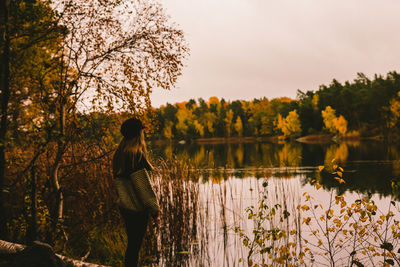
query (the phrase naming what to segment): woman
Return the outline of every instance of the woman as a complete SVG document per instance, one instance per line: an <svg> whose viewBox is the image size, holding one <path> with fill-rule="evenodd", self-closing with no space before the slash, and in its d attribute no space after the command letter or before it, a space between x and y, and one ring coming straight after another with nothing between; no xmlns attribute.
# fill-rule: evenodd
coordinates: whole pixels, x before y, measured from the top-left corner
<svg viewBox="0 0 400 267"><path fill-rule="evenodd" d="M154 193L148 180L147 172L153 169L146 157L147 152L144 135L144 127L142 123L139 119L132 118L125 121L121 126L121 131L123 138L116 151L113 158L113 173L115 178L132 180L134 196L137 200L137 204L131 205L128 210L127 205L122 205L121 200L119 204L121 214L125 222L128 239L128 246L125 255L125 266L134 267L138 266L138 257L143 238L146 231L149 215L151 215L156 223L159 221L159 207ZM142 177L138 183L136 177L138 173L145 174Z"/></svg>

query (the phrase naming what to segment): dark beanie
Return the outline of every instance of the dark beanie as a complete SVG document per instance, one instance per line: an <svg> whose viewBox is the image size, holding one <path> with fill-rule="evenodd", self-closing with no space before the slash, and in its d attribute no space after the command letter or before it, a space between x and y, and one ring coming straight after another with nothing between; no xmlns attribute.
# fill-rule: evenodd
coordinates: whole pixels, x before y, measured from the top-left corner
<svg viewBox="0 0 400 267"><path fill-rule="evenodd" d="M129 139L138 136L141 130L145 128L140 120L135 118L129 118L131 119L126 120L121 126L120 132L124 137Z"/></svg>

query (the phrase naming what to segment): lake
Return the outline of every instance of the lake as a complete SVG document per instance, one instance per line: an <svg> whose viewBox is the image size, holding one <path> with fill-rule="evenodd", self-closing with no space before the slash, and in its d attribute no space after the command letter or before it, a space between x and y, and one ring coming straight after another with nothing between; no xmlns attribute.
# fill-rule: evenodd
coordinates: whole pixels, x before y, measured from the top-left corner
<svg viewBox="0 0 400 267"><path fill-rule="evenodd" d="M286 208L293 215L298 213L297 205L304 204L303 195L306 191L320 203L329 204L331 190L340 195L345 193L349 198L354 200L368 194L383 211L390 203L391 198L398 199L398 195L392 196L391 181L400 175L400 147L372 141L366 142L353 141L348 142L324 144L284 143L233 143L211 144L176 144L150 145L154 155L167 159L175 157L189 163L192 169L198 173L199 206L195 225L196 229L191 242L180 246L174 253L174 264L181 266L244 266L248 264L238 262L240 258L246 259L248 252L238 234L233 230L238 226L250 235L255 221L247 219L246 208L252 205L256 206L261 196L267 192L269 203L278 203ZM333 177L330 170L318 172L318 166L337 164L344 169L343 178L346 183L339 184ZM311 184L316 178L324 187L317 191ZM314 259L316 266L324 265L324 256ZM168 266L173 264L165 256L161 261L162 265ZM265 181L269 183L265 189L262 185ZM355 189L362 194L354 193Z"/></svg>

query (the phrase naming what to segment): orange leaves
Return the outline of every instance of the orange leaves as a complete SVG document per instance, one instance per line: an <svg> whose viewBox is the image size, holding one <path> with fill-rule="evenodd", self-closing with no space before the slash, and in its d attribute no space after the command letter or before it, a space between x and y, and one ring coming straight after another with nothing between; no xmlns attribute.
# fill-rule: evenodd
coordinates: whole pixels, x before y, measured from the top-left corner
<svg viewBox="0 0 400 267"><path fill-rule="evenodd" d="M310 210L310 207L306 205L304 205L300 208L304 211L306 211Z"/></svg>
<svg viewBox="0 0 400 267"><path fill-rule="evenodd" d="M302 223L308 225L310 225L311 219L310 217L306 217L308 218L303 218L303 219Z"/></svg>

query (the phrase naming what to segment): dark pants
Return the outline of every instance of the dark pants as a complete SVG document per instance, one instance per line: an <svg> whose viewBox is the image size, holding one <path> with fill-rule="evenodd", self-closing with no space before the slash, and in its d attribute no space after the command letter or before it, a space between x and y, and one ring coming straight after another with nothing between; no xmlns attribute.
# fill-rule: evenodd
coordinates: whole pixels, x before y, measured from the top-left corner
<svg viewBox="0 0 400 267"><path fill-rule="evenodd" d="M128 244L127 249L125 255L125 267L138 267L138 258L140 249L143 239L144 235L146 232L148 221L149 215L147 211L135 212L120 208L121 214L125 222L126 226L128 240Z"/></svg>

